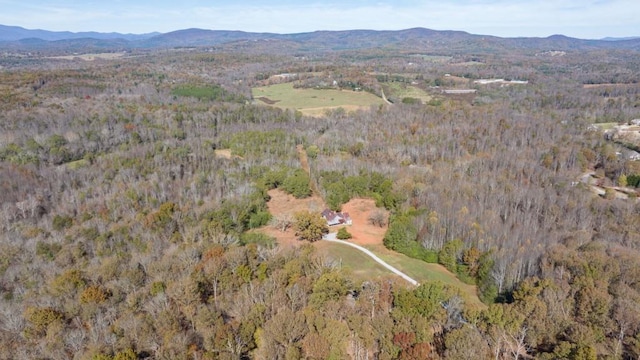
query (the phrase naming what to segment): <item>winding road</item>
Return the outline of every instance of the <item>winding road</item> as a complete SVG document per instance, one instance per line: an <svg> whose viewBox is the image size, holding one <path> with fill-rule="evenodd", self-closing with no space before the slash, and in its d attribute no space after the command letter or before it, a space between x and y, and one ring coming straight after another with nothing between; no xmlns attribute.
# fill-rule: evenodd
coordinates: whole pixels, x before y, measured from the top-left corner
<svg viewBox="0 0 640 360"><path fill-rule="evenodd" d="M345 241L337 239L337 233L330 233L323 236L323 240L331 242L340 243L357 249L364 253L370 257L375 261L395 274L401 277L405 280L409 282L413 285L417 286L419 285L418 281L410 277L387 263L369 250L359 245Z"/></svg>

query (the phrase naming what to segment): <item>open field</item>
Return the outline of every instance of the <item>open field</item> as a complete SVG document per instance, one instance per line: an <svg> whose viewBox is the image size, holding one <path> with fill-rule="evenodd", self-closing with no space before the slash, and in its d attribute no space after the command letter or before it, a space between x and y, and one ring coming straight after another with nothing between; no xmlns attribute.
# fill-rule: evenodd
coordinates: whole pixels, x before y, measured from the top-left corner
<svg viewBox="0 0 640 360"><path fill-rule="evenodd" d="M593 125L601 130L609 130L615 128L619 124L615 122L609 122L607 123L597 123L593 124Z"/></svg>
<svg viewBox="0 0 640 360"><path fill-rule="evenodd" d="M638 84L634 83L627 84L625 83L601 83L599 84L585 84L584 83L583 88L587 89L600 88L621 88L638 86Z"/></svg>
<svg viewBox="0 0 640 360"><path fill-rule="evenodd" d="M348 111L363 109L367 109L373 105L381 105L385 102L380 98L372 94L365 92L357 92L349 90L321 89L294 89L292 82L256 88L252 89L252 95L257 102L285 109L293 109L301 111L303 114L312 116L321 115L328 110L342 108Z"/></svg>
<svg viewBox="0 0 640 360"><path fill-rule="evenodd" d="M397 98L401 100L404 98L414 98L418 99L423 103L429 102L432 98L429 94L420 88L402 83L397 82L393 82L388 84L389 93L388 96L392 96Z"/></svg>
<svg viewBox="0 0 640 360"><path fill-rule="evenodd" d="M116 53L104 53L82 54L76 55L60 56L50 57L50 59L54 59L71 60L80 59L86 61L92 61L100 59L101 60L111 60L118 59L122 57L127 53L123 52L118 52Z"/></svg>
<svg viewBox="0 0 640 360"><path fill-rule="evenodd" d="M453 57L449 56L432 55L424 54L413 54L409 56L412 58L418 58L424 61L435 63L445 63L453 59Z"/></svg>

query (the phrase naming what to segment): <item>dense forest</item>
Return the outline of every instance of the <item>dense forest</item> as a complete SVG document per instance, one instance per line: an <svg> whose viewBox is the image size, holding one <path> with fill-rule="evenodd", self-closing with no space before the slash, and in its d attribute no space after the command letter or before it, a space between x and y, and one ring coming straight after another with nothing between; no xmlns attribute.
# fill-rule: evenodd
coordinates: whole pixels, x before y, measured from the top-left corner
<svg viewBox="0 0 640 360"><path fill-rule="evenodd" d="M488 53L429 57L406 51L358 50L296 56L240 48L223 51L184 49L142 52L110 59L0 58L0 359L640 359L640 162L623 155L635 145L608 140L602 130L640 118L640 59L635 51L568 51L560 56L522 51L505 56ZM269 191L276 187L302 199L316 193L335 211L352 198L370 198L391 214L384 240L385 247L423 261L440 263L466 283L475 285L485 308L466 306L457 288L437 281L411 286L391 275L361 280L318 249L316 241L302 241L287 247L260 229L284 225L268 211ZM331 108L320 117L255 101L251 88L289 80L278 74L295 74L296 87L314 88L320 83L350 91L356 89L389 99L389 104L354 110ZM475 79L526 79L522 85L478 84ZM429 102L401 95L408 86L429 94ZM301 168L298 149L306 149L310 173ZM442 89L474 89L471 95L447 95Z"/></svg>

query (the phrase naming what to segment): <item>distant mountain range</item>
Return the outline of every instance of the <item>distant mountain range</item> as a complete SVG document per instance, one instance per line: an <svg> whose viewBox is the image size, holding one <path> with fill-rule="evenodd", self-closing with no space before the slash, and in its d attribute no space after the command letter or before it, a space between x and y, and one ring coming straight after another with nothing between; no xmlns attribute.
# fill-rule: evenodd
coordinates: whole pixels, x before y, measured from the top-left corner
<svg viewBox="0 0 640 360"><path fill-rule="evenodd" d="M608 41L616 41L631 40L640 39L640 37L636 36L634 37L606 37L601 39L601 40Z"/></svg>
<svg viewBox="0 0 640 360"><path fill-rule="evenodd" d="M576 50L621 49L640 50L640 38L607 38L599 40L586 40L557 35L544 38L505 38L483 35L475 35L460 31L440 31L418 28L395 31L356 30L338 31L321 31L291 34L257 33L238 31L187 29L167 33L131 34L87 32L55 32L43 30L29 30L20 27L0 25L0 50L66 52L113 51L119 50L188 47L209 47L216 46L261 48L268 50L301 52L316 51L351 50L372 48L440 50L452 53L466 51L490 52L495 53L516 49L545 50Z"/></svg>
<svg viewBox="0 0 640 360"><path fill-rule="evenodd" d="M137 34L105 33L95 32L80 32L76 33L67 31L59 32L35 29L37 30L31 30L16 26L10 26L0 25L0 41L2 42L23 40L32 38L48 41L54 41L76 39L90 38L99 40L116 39L121 39L129 41L143 40L160 34L161 33Z"/></svg>

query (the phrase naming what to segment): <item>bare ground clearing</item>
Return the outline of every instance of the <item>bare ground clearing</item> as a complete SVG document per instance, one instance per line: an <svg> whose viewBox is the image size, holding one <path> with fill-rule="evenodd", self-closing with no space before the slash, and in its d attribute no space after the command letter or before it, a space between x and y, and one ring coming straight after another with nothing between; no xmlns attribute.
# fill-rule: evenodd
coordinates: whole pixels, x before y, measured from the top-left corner
<svg viewBox="0 0 640 360"><path fill-rule="evenodd" d="M354 198L342 206L342 211L349 214L353 223L351 226L347 226L347 230L351 233L353 238L349 241L361 245L366 245L381 244L387 230L387 226L382 227L370 224L368 220L372 213L379 211L383 213L385 217L385 224L388 222L389 214L386 210L377 208L373 199ZM331 231L337 231L340 227L332 228Z"/></svg>
<svg viewBox="0 0 640 360"><path fill-rule="evenodd" d="M268 209L274 218L283 218L288 217L292 219L295 213L302 211L321 212L326 206L322 198L316 195L302 199L297 199L293 196L288 194L278 189L274 189L267 192L271 198L267 204ZM285 246L296 246L302 244L296 237L294 230L290 228L284 232L269 225L259 229L268 235L275 237L280 245Z"/></svg>
<svg viewBox="0 0 640 360"><path fill-rule="evenodd" d="M219 158L229 159L229 160L237 158L237 159L241 159L243 158L237 155L233 155L231 150L229 149L215 149L214 152L215 156Z"/></svg>
<svg viewBox="0 0 640 360"><path fill-rule="evenodd" d="M438 264L428 264L416 259L411 259L385 248L383 244L383 239L388 226L381 227L368 223L369 216L375 211L383 211L388 222L388 212L375 206L375 201L371 199L356 198L343 205L341 211L349 213L353 224L346 229L353 235L349 242L363 246L372 251L393 266L422 282L439 280L459 288L463 293L467 302L474 307L483 308L484 306L477 297L476 286L464 284L442 266ZM322 211L326 206L322 198L316 195L303 199L298 199L278 189L268 191L271 198L267 205L270 212L274 217L292 217L297 212L305 210L316 212ZM285 247L299 246L303 244L295 235L295 231L291 228L284 232L271 226L264 226L260 231L277 239L279 245ZM376 265L361 263L356 265L349 259L343 259L358 276L364 276L363 272L369 272L369 277L390 276L383 268ZM319 241L313 245L324 254L335 253L342 253L342 250L333 248L343 245ZM335 232L341 227L331 227L330 232Z"/></svg>

